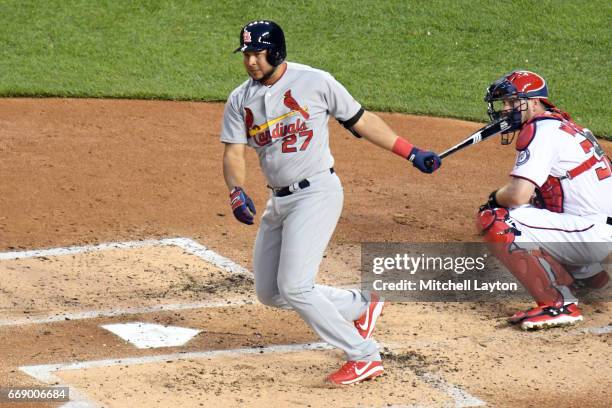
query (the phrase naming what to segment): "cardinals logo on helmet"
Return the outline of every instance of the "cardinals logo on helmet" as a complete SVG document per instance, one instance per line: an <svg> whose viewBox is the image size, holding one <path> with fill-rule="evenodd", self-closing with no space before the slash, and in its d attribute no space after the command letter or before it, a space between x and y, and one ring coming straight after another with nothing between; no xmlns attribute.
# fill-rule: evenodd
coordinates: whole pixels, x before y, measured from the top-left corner
<svg viewBox="0 0 612 408"><path fill-rule="evenodd" d="M252 39L251 38L251 33L249 31L245 30L244 29L243 36L243 43L251 43Z"/></svg>

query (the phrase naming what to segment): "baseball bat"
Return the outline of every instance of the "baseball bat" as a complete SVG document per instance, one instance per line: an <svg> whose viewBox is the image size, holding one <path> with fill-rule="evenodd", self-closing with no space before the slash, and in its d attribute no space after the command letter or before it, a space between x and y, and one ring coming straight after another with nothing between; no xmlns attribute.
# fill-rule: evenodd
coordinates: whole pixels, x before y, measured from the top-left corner
<svg viewBox="0 0 612 408"><path fill-rule="evenodd" d="M481 128L456 145L439 154L439 158L444 158L461 150L469 146L476 144L502 132L510 127L510 125L506 119L501 119L486 125ZM429 168L433 167L433 160L429 159L425 164Z"/></svg>

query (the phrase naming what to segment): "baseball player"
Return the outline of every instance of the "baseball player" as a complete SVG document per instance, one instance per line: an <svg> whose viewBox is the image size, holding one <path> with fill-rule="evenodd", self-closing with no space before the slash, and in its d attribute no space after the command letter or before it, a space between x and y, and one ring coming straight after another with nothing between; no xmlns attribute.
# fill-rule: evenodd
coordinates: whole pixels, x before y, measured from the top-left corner
<svg viewBox="0 0 612 408"><path fill-rule="evenodd" d="M371 337L384 303L376 294L317 285L315 280L322 257L338 221L343 203L343 189L339 178L335 173L329 145L328 120L331 115L355 135L408 159L421 171L430 173L440 166L440 158L434 153L420 150L396 134L376 115L366 111L330 73L287 61L283 30L273 21L252 21L240 31L240 47L234 52L242 52L244 65L250 78L231 93L225 106L221 140L225 144L223 162L224 174L234 215L241 223L252 224L256 210L252 201L243 189L245 182L245 150L247 145L255 149L271 192L255 242L253 263L256 293L262 303L270 306L294 309L323 340L345 352L348 362L327 378L332 384L352 384L381 375L383 371L378 350ZM425 165L426 161L435 163L431 168Z"/></svg>
<svg viewBox="0 0 612 408"><path fill-rule="evenodd" d="M540 75L527 71L514 71L495 81L488 89L485 99L491 119L506 118L512 124L502 135L502 144L510 144L517 132L516 148L517 152L516 161L507 184L490 194L488 202L479 209L478 223L487 241L493 243L494 253L536 300L537 306L527 311L516 313L508 320L526 330L573 324L583 319L573 290L578 286L599 289L608 284L609 276L602 264L612 248L612 169L609 159L591 132L575 123L568 114L556 108L548 98L547 84Z"/></svg>

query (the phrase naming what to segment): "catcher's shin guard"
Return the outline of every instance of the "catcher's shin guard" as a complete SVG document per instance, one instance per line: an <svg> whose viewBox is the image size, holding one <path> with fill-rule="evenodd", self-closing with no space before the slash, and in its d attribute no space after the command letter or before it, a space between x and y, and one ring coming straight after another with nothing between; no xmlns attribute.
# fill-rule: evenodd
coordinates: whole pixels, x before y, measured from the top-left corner
<svg viewBox="0 0 612 408"><path fill-rule="evenodd" d="M520 248L514 241L516 236L521 234L509 221L509 211L503 208L482 210L478 215L478 224L493 253L529 292L539 306L545 305L549 306L560 307L567 303L577 301L568 287L574 282L573 278L563 266L544 250L539 248L533 249Z"/></svg>

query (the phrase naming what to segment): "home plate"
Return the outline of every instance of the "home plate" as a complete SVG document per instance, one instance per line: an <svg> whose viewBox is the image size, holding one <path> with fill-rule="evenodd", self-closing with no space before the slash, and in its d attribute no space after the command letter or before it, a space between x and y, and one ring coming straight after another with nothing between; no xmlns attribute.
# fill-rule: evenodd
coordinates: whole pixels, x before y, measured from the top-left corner
<svg viewBox="0 0 612 408"><path fill-rule="evenodd" d="M100 326L134 345L139 349L182 346L196 336L200 331L195 329L138 322L126 323L104 325Z"/></svg>

